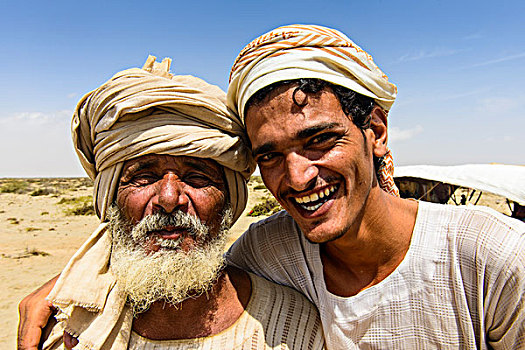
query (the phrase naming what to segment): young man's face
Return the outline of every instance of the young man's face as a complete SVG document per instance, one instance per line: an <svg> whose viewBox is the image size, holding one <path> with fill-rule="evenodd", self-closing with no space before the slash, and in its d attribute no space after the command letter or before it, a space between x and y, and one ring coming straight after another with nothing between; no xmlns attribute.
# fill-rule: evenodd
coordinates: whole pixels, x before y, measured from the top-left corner
<svg viewBox="0 0 525 350"><path fill-rule="evenodd" d="M274 90L262 101L249 107L246 116L246 127L262 177L267 187L298 224L309 241L317 243L324 243L338 238L349 231L363 213L370 190L376 183L373 161L374 145L374 132L369 129L362 131L344 113L337 98L331 89L327 88L315 94L305 94L299 90L296 95L296 100L307 103L301 108L291 99L296 85L285 85Z"/></svg>
<svg viewBox="0 0 525 350"><path fill-rule="evenodd" d="M121 210L126 219L134 226L142 219L151 214L160 213L170 214L179 211L198 217L209 228L210 238L216 236L219 230L226 201L227 192L222 169L217 163L211 160L191 157L163 155L147 155L125 162L122 172L117 193L117 205ZM155 245L155 237L174 240L181 240L180 249L187 250L196 245L195 238L182 228L169 226L151 233L148 249L154 251L160 248Z"/></svg>

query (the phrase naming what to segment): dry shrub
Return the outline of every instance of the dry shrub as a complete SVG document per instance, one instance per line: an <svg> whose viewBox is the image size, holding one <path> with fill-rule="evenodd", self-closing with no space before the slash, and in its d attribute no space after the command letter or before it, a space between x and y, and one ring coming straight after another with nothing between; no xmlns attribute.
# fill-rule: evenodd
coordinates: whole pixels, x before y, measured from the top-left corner
<svg viewBox="0 0 525 350"><path fill-rule="evenodd" d="M8 220L6 221L8 221L12 224L16 224L14 225L20 224L20 222L17 218L11 217L6 219Z"/></svg>
<svg viewBox="0 0 525 350"><path fill-rule="evenodd" d="M26 252L28 255L35 256L49 256L50 254L44 251L39 250L36 248L26 248Z"/></svg>
<svg viewBox="0 0 525 350"><path fill-rule="evenodd" d="M27 258L34 256L49 256L50 254L44 251L42 251L36 248L26 248L25 251L15 254L7 254L1 253L0 256L4 258L14 259L18 259Z"/></svg>
<svg viewBox="0 0 525 350"><path fill-rule="evenodd" d="M3 193L9 193L22 194L27 193L32 190L31 189L29 182L25 180L14 180L14 179L4 183L0 186L0 192Z"/></svg>
<svg viewBox="0 0 525 350"><path fill-rule="evenodd" d="M63 211L68 215L96 215L93 206L93 201L92 196L80 196L82 197L66 198L62 198L57 204L62 204L71 206Z"/></svg>
<svg viewBox="0 0 525 350"><path fill-rule="evenodd" d="M54 194L57 192L54 188L44 187L45 188L41 188L37 189L30 193L31 196L40 196L45 195Z"/></svg>
<svg viewBox="0 0 525 350"><path fill-rule="evenodd" d="M253 216L254 217L264 215L268 216L273 214L281 210L282 210L282 208L280 204L272 197L265 197L262 202L255 205L247 215L249 216Z"/></svg>

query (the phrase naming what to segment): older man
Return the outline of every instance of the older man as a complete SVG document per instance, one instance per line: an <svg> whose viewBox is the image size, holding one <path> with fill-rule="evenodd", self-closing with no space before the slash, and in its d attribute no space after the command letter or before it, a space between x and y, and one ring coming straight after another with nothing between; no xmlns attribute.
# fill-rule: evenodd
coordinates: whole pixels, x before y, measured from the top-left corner
<svg viewBox="0 0 525 350"><path fill-rule="evenodd" d="M72 342L81 349L282 349L319 349L324 343L317 311L303 296L289 288L280 286L231 267L224 268L224 253L228 228L240 215L246 204L246 181L254 167L239 121L225 106L225 92L194 77L169 75L169 59L158 65L151 56L143 69L132 69L121 72L80 101L72 121L73 141L82 164L95 183L95 206L102 223L66 266L48 297L59 309L58 322L43 348L61 348L64 331L77 339L65 336L66 347Z"/></svg>
<svg viewBox="0 0 525 350"><path fill-rule="evenodd" d="M266 185L286 210L252 226L234 245L226 255L230 263L301 291L319 308L328 348L339 349L371 348L392 349L460 348L491 348L514 349L525 347L525 225L485 208L450 207L399 199L393 180L393 161L387 146L387 114L396 97L396 88L374 63L371 57L343 34L335 30L319 26L290 25L276 29L256 39L242 50L233 66L228 93L228 102L245 124L252 148Z"/></svg>
<svg viewBox="0 0 525 350"><path fill-rule="evenodd" d="M393 172L392 159L387 147L387 115L396 95L396 88L373 62L370 56L343 34L333 29L317 26L292 25L276 29L256 39L242 50L233 65L227 101L245 123L253 152L266 185L286 210L252 226L231 249L228 255L230 263L301 291L319 308L328 347L335 349L371 348L378 349L480 348L516 349L525 347L525 225L486 208L453 207L400 199L392 179Z"/></svg>

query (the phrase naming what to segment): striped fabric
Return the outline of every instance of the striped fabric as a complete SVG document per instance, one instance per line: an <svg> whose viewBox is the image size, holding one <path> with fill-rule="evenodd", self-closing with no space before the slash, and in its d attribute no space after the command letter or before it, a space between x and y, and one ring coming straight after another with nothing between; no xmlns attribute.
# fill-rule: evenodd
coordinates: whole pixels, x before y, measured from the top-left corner
<svg viewBox="0 0 525 350"><path fill-rule="evenodd" d="M251 42L241 51L232 68L230 75L230 81L233 73L261 56L266 57L278 56L287 53L283 50L294 49L304 51L310 51L321 50L329 54L345 59L351 59L361 66L366 69L371 70L365 63L361 62L359 58L354 55L351 50L355 50L356 52L365 56L367 61L373 65L373 61L372 57L337 30L319 26L290 25L292 26L282 27L261 36ZM386 75L382 74L383 78L387 79ZM279 30L286 28L284 31Z"/></svg>
<svg viewBox="0 0 525 350"><path fill-rule="evenodd" d="M246 104L251 96L261 89L276 82L304 78L316 78L347 88L374 99L376 103L388 112L395 100L397 92L396 86L388 81L387 77L374 63L372 57L345 35L337 30L315 25L290 25L277 28L255 39L241 51L234 63L230 75L230 83L227 96L228 106L238 114L243 122ZM399 195L393 179L393 156L388 152L384 159L378 175L380 186L390 194Z"/></svg>

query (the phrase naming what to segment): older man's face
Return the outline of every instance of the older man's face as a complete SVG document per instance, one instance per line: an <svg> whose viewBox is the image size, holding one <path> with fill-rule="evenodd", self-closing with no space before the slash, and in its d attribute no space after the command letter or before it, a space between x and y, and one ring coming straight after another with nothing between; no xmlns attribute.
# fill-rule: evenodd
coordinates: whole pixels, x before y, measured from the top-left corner
<svg viewBox="0 0 525 350"><path fill-rule="evenodd" d="M117 194L117 204L125 218L135 225L149 215L160 213L165 214L171 214L179 211L199 218L201 222L209 228L209 238L213 238L219 230L226 201L226 186L224 180L222 168L215 162L211 160L192 157L161 155L147 155L124 163ZM198 243L198 238L193 235L184 227L166 226L161 229L157 229L150 233L146 243L148 251L158 251L159 245L155 242L159 239L180 241L179 247L186 252Z"/></svg>
<svg viewBox="0 0 525 350"><path fill-rule="evenodd" d="M264 181L267 187L282 205L293 216L308 240L318 243L328 242L341 236L347 232L364 210L366 201L375 180L373 160L373 131L369 130L361 131L344 113L337 98L328 87L316 94L297 93L296 98L308 102L301 108L291 99L296 85L285 85L271 92L263 101L248 108L246 120L247 133L252 143L253 151Z"/></svg>
<svg viewBox="0 0 525 350"><path fill-rule="evenodd" d="M122 291L126 294L135 314L147 310L152 303L160 300L173 304L180 303L188 298L206 292L213 284L224 265L223 253L226 245L227 231L231 223L231 210L225 209L226 199L226 188L221 167L211 160L190 157L159 155L148 155L125 163L119 185L117 196L117 205L111 208L109 227L112 235L111 268Z"/></svg>

